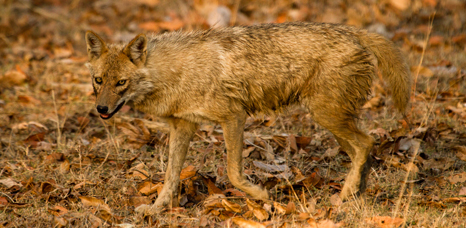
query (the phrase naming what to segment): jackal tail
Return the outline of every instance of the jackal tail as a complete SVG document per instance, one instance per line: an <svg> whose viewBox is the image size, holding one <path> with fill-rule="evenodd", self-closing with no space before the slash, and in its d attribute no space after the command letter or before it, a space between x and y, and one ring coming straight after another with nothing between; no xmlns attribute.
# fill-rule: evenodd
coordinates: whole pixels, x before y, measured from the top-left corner
<svg viewBox="0 0 466 228"><path fill-rule="evenodd" d="M372 51L376 57L378 62L378 69L381 71L383 79L388 82L396 108L398 109L400 113L404 114L409 102L412 80L408 65L399 49L391 42L379 34L367 33L360 37L362 45Z"/></svg>

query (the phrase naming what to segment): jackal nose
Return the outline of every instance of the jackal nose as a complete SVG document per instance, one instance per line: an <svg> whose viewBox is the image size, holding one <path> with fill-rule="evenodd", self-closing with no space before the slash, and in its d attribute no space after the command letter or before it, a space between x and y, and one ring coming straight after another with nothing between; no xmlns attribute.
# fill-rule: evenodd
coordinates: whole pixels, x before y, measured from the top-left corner
<svg viewBox="0 0 466 228"><path fill-rule="evenodd" d="M109 107L105 106L98 105L97 107L97 111L102 114L106 114L108 110L108 108Z"/></svg>

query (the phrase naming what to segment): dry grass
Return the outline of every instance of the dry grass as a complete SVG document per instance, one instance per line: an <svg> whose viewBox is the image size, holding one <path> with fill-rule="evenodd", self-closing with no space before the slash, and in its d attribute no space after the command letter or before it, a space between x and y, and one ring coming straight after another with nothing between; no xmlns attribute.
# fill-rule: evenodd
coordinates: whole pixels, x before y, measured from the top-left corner
<svg viewBox="0 0 466 228"><path fill-rule="evenodd" d="M17 183L10 186L0 183L0 227L51 227L64 225L70 227L116 226L120 224L131 224L138 227L153 226L170 227L233 227L230 217L237 216L258 221L247 209L246 198L227 194L227 199L242 206L242 213L236 214L221 208L208 211L206 198L212 195L206 180L210 178L221 191L232 188L225 174L225 148L219 126L205 124L193 139L185 166L193 165L198 173L184 181L181 189L182 207L169 209L155 216L144 217L134 212L134 208L142 202L150 203L155 200L157 193L145 194L140 193L140 186L145 182L134 168L140 164L153 183L160 183L167 163L166 130L157 118L133 110L125 111L106 123L96 115L89 74L83 65L85 58L83 31L90 28L98 30L117 41L140 31L138 24L148 21L163 21L165 17L181 18L185 29L208 28L198 4L179 1L163 2L154 7L135 6L126 8L100 1L93 5L87 1L73 1L68 4L37 1L38 5L5 0L0 28L0 46L3 50L0 71L0 180L10 179ZM436 10L441 17L433 22L432 34L423 29L430 23L410 9L401 14L387 4L379 4L356 1L349 8L369 10L374 6L400 22L396 26L379 18L369 22L357 21L355 16L347 11L342 22L365 27L379 22L386 23L388 32L393 34L407 27L412 34L406 34L395 42L406 52L411 66L418 66L418 76L409 118L414 127L411 131L404 125L399 114L394 113L392 103L382 83L376 83L373 94L384 101L362 111L360 125L367 130L385 129L388 137L374 132L376 143L373 153L375 160L369 179L368 189L364 195L351 201L340 203L335 198L348 170L349 158L344 152L327 159L318 159L328 150L338 146L336 141L328 131L313 123L309 116L299 108L295 108L270 120L261 116L251 117L246 124L246 136L256 149L245 159L245 167L251 180L271 187L273 201L258 203L270 213L270 218L262 222L269 227L280 227L286 224L290 227L310 226L328 220L346 227L377 227L367 219L380 216L401 217L406 227L465 227L466 208L464 196L458 195L466 182L450 183L449 177L466 172L466 162L458 158L454 147L466 144L466 86L464 82L466 61L465 42L454 42L449 38L465 33L464 28L446 30L445 25L461 8L446 9L439 5ZM323 20L330 15L337 17L342 7L338 3L321 1L294 3L283 1L265 4L258 1L247 3L240 1L220 2L240 11L232 20L240 24L245 22L245 18L253 22L291 20L293 15L304 15L303 20ZM322 178L319 183L305 185L299 183L296 173L282 172L286 177L257 168L252 161L285 165L292 170L294 166L305 178L317 173ZM285 138L285 148L272 138L283 134L309 137L313 140L301 151L293 152ZM99 207L89 207L83 203L82 195L104 200L111 210L111 216ZM398 150L401 138L414 138L420 141L420 149ZM6 86L8 72L22 72L27 76L22 83ZM272 202L295 206L297 212L281 215ZM131 133L128 129L141 130L134 118L145 120L144 124L150 131L149 142L143 132ZM422 46L429 36L442 36L445 40L439 44ZM411 160L420 171L412 176L404 169ZM267 145L272 146L275 156L272 160L266 156ZM42 139L25 139L44 132ZM12 23L12 15L17 16L18 27ZM456 202L453 197L463 197ZM429 13L436 9L426 8Z"/></svg>

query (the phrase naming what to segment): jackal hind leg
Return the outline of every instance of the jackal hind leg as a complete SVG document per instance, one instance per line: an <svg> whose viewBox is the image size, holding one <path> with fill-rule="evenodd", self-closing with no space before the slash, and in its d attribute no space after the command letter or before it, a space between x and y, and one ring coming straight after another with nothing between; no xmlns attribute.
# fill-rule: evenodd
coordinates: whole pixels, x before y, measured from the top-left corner
<svg viewBox="0 0 466 228"><path fill-rule="evenodd" d="M221 123L223 130L227 151L227 171L230 182L237 188L243 191L251 196L256 199L262 199L264 200L269 198L269 195L266 189L265 189L248 181L243 174L242 152L243 150L243 136L244 126L246 118L246 113L242 113L234 116L236 118Z"/></svg>
<svg viewBox="0 0 466 228"><path fill-rule="evenodd" d="M326 128L333 134L344 151L347 152L351 159L352 165L348 174L345 180L345 183L339 197L345 200L349 199L354 196L364 193L366 187L368 174L371 166L371 158L370 154L373 144L373 139L369 136L357 128L354 118L351 117L342 113L336 113L341 110L335 109L331 110L321 107L318 109L314 109L313 114L313 118L317 123Z"/></svg>
<svg viewBox="0 0 466 228"><path fill-rule="evenodd" d="M180 174L184 163L191 139L192 139L197 128L197 124L180 119L173 118L168 120L170 128L169 149L169 156L167 168L166 170L164 184L160 194L153 205L151 207L148 214L154 214L161 208L171 205L174 207L178 207L178 191L180 180Z"/></svg>

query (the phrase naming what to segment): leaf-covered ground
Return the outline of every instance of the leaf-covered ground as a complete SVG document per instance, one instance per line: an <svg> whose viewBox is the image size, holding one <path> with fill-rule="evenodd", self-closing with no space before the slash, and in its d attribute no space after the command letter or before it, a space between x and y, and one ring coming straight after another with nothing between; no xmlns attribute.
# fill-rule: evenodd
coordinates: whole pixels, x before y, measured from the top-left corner
<svg viewBox="0 0 466 228"><path fill-rule="evenodd" d="M267 1L213 0L144 0L100 1L78 0L2 0L0 7L0 227L147 227L401 227L466 227L466 3L461 0L332 0L328 1L282 0ZM416 82L407 122L396 112L384 82L375 82L372 97L361 112L360 123L377 141L372 153L374 162L369 178L369 185L365 195L343 203L338 197L351 161L327 130L313 123L308 114L298 107L276 116L253 116L246 123L243 155L245 171L250 180L267 187L274 197L269 201L253 201L233 187L226 176L225 147L221 128L213 123L203 124L191 144L180 187L180 207L168 208L159 214L145 217L134 210L138 205L153 203L162 185L167 162L167 125L157 118L125 107L110 121L102 121L96 113L89 73L83 64L87 61L84 39L85 30L92 30L113 42L125 42L141 32L163 33L178 30L208 29L212 26L243 25L267 22L278 23L287 21L313 21L349 24L383 34L395 42L406 55Z"/></svg>

